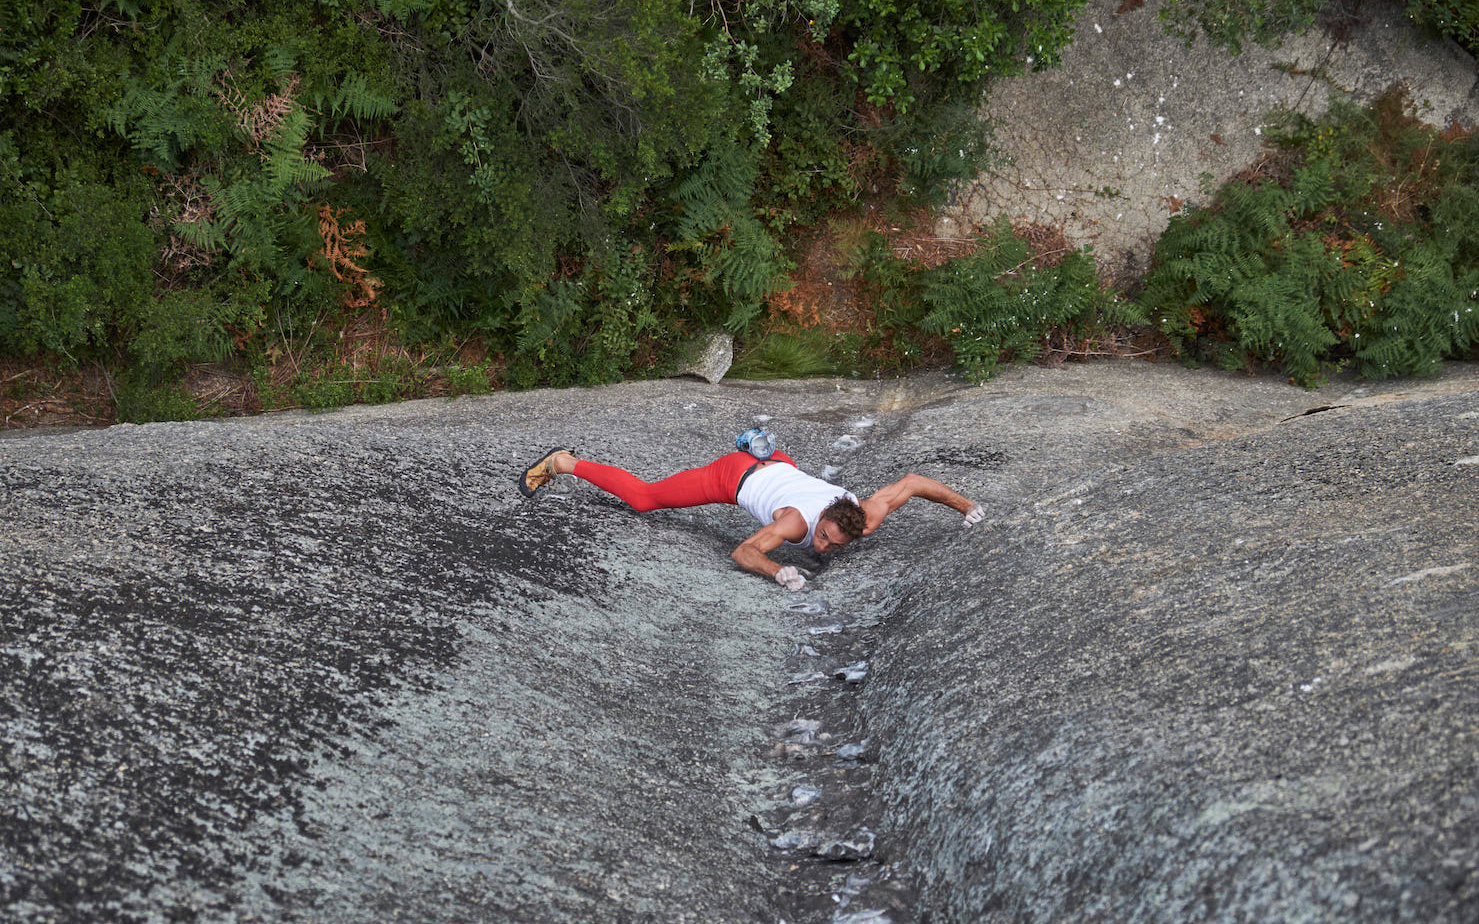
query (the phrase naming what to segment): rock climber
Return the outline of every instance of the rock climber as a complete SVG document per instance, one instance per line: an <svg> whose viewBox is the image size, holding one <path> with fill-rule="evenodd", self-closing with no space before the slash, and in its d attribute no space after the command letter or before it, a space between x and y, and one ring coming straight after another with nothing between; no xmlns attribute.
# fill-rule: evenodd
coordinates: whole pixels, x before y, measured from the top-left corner
<svg viewBox="0 0 1479 924"><path fill-rule="evenodd" d="M655 482L646 482L621 468L580 459L568 450L552 450L524 471L519 479L520 492L531 498L559 474L571 474L623 500L638 512L716 504L733 504L742 507L763 525L733 551L730 557L745 570L776 581L789 592L803 590L807 580L798 567L777 564L769 555L783 545L807 547L821 554L832 552L874 532L887 516L916 496L962 512L966 528L984 519L983 507L934 479L911 473L861 500L848 490L802 472L787 454L777 451L764 460L737 450L707 465L686 470Z"/></svg>

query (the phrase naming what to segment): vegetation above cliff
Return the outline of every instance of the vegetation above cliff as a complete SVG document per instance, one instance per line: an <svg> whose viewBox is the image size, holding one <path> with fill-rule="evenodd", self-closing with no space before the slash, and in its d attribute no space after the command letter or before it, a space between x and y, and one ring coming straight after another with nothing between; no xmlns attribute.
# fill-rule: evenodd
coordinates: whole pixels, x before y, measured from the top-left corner
<svg viewBox="0 0 1479 924"><path fill-rule="evenodd" d="M978 172L990 154L973 105L993 77L1052 66L1083 0L763 0L694 6L674 0L321 0L315 3L153 1L10 3L0 41L0 216L0 397L7 427L64 407L83 420L150 419L543 385L591 384L664 372L678 346L704 328L726 326L743 344L738 371L753 375L892 370L950 360L978 378L1009 359L1155 351L1234 364L1281 363L1302 382L1349 358L1367 375L1422 371L1442 356L1465 356L1479 337L1468 316L1479 287L1473 215L1474 141L1460 132L1436 133L1406 119L1401 106L1291 128L1261 172L1172 228L1142 298L1105 290L1088 254L1069 252L1052 228L996 226L964 242L933 239L925 209L952 181ZM1217 23L1217 3L1186 0L1180 22ZM1461 38L1473 24L1424 2L1428 19ZM1269 3L1280 24L1311 4Z"/></svg>

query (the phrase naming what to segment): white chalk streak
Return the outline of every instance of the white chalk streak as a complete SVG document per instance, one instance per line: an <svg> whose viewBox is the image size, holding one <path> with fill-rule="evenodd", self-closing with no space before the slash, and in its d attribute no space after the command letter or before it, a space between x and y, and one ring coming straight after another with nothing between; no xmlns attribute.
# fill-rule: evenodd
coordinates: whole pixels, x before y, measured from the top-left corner
<svg viewBox="0 0 1479 924"><path fill-rule="evenodd" d="M1387 586L1415 582L1428 577L1437 577L1446 576L1469 568L1469 563L1463 563L1458 565L1434 567L1418 571L1395 579L1389 582Z"/></svg>

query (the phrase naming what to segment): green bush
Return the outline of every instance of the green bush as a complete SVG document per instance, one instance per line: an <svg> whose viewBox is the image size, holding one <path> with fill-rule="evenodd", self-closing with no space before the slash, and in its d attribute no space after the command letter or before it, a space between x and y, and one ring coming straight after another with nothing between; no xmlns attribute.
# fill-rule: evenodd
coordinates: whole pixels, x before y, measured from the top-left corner
<svg viewBox="0 0 1479 924"><path fill-rule="evenodd" d="M1084 0L989 0L968 5L952 0L841 0L836 23L850 50L847 57L849 75L870 103L907 112L919 105L957 98L972 105L989 79L1053 66L1062 47L1071 39L1074 14L1083 6Z"/></svg>
<svg viewBox="0 0 1479 924"><path fill-rule="evenodd" d="M132 333L128 343L134 369L151 382L160 382L177 375L186 363L222 363L234 355L236 340L252 335L263 323L267 286L260 283L255 288L248 286L230 287L220 292L209 289L188 289L165 292L147 302L131 321Z"/></svg>
<svg viewBox="0 0 1479 924"><path fill-rule="evenodd" d="M976 253L920 273L920 296L930 311L919 323L923 330L943 336L951 345L958 365L970 380L982 381L994 375L1003 359L1030 360L1039 355L1050 331L1067 328L1073 340L1091 335L1111 326L1134 324L1143 319L1136 306L1119 298L1099 281L1091 252L1085 249L1067 255L1057 265L1039 265L1030 246L1003 222L985 239Z"/></svg>
<svg viewBox="0 0 1479 924"><path fill-rule="evenodd" d="M1432 372L1442 358L1463 356L1479 342L1479 191L1479 145L1472 136L1450 141L1405 115L1401 96L1389 95L1368 111L1342 105L1320 122L1297 120L1281 140L1292 163L1284 175L1223 186L1210 206L1177 215L1159 242L1140 300L1180 353L1190 359L1211 358L1234 368L1252 361L1280 363L1295 382L1314 385L1328 364L1350 361L1360 375L1375 378Z"/></svg>
<svg viewBox="0 0 1479 924"><path fill-rule="evenodd" d="M1474 55L1479 55L1479 6L1468 0L1410 0L1407 4L1407 14L1413 21L1453 38Z"/></svg>
<svg viewBox="0 0 1479 924"><path fill-rule="evenodd" d="M489 393L493 390L490 375L490 366L486 361L468 366L456 363L444 367L440 370L446 378L453 395L477 395Z"/></svg>
<svg viewBox="0 0 1479 924"><path fill-rule="evenodd" d="M539 385L590 386L618 381L622 372L631 369L632 356L646 343L662 342L663 336L648 286L652 271L646 254L636 249L627 252L613 251L602 264L590 263L578 277L560 279L546 289L526 297L512 323L518 332L506 375L511 386L523 388Z"/></svg>
<svg viewBox="0 0 1479 924"><path fill-rule="evenodd" d="M1320 0L1167 0L1157 14L1167 30L1189 40L1204 34L1210 43L1238 54L1245 41L1251 40L1266 46L1276 46L1285 35L1300 33L1310 27L1326 4ZM1455 39L1472 54L1479 54L1479 5L1467 0L1408 0L1405 13L1413 22Z"/></svg>
<svg viewBox="0 0 1479 924"><path fill-rule="evenodd" d="M0 353L99 364L138 386L138 417L171 403L151 396L190 364L289 353L309 366L331 362L334 332L373 302L411 341L480 336L514 385L600 383L658 367L667 348L702 326L758 331L768 296L791 266L781 235L861 196L896 187L922 200L977 169L983 145L972 110L989 77L1052 63L1081 0L999 0L969 8L936 0L728 0L696 5L678 0L525 0L513 5L424 0L42 2L17 0L0 31L1 180ZM351 255L330 253L321 226L325 213L358 223ZM282 403L378 398L385 390L322 385ZM831 362L857 348L829 346Z"/></svg>
<svg viewBox="0 0 1479 924"><path fill-rule="evenodd" d="M841 79L809 65L776 109L773 118L773 140L760 154L757 193L765 211L762 217L778 234L793 224L811 225L833 211L851 206L864 193L863 178L881 159L865 142L866 135L849 120L851 111Z"/></svg>
<svg viewBox="0 0 1479 924"><path fill-rule="evenodd" d="M194 398L179 384L158 384L131 378L120 383L116 391L116 413L119 422L141 423L198 419L201 413Z"/></svg>
<svg viewBox="0 0 1479 924"><path fill-rule="evenodd" d="M687 277L690 284L689 312L701 323L720 323L736 332L742 332L760 315L767 295L774 291L782 274L790 268L773 233L760 219L752 202L758 170L744 149L735 144L716 147L703 163L679 184L674 193L676 219L670 233L669 252L692 259Z"/></svg>
<svg viewBox="0 0 1479 924"><path fill-rule="evenodd" d="M1312 25L1323 0L1198 0L1167 0L1157 14L1168 30L1190 41L1201 33L1211 44L1239 54L1243 42L1250 39L1264 46L1277 45L1284 35L1300 32Z"/></svg>
<svg viewBox="0 0 1479 924"><path fill-rule="evenodd" d="M54 354L78 362L106 351L124 319L146 312L153 284L152 266L160 242L145 222L151 205L146 185L134 177L118 176L89 158L55 155L54 138L40 136L23 150L12 133L0 134L0 182L8 191L4 220L0 225L0 251L10 258L0 268L0 349L18 355Z"/></svg>
<svg viewBox="0 0 1479 924"><path fill-rule="evenodd" d="M897 166L901 192L917 200L936 206L943 203L948 192L959 181L971 181L995 164L996 151L991 144L989 123L980 117L979 108L973 101L943 103L897 118L883 131L877 145Z"/></svg>
<svg viewBox="0 0 1479 924"><path fill-rule="evenodd" d="M1110 330L1144 323L1140 306L1119 296L1101 284L1091 252L1085 248L1056 261L1040 258L1004 219L980 239L976 251L931 268L919 268L896 255L882 234L869 234L857 257L858 273L874 313L873 340L861 346L865 355L878 356L885 346L882 368L907 369L922 355L921 342L938 337L950 346L956 366L973 382L991 378L1005 361L1034 359L1041 354L1050 335L1057 332L1072 340L1103 338Z"/></svg>

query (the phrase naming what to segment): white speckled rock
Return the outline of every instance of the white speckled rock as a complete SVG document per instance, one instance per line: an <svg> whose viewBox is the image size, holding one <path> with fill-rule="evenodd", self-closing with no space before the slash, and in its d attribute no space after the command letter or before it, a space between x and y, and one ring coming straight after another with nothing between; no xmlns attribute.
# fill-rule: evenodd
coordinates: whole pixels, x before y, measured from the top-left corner
<svg viewBox="0 0 1479 924"><path fill-rule="evenodd" d="M1317 393L1225 373L1120 363L1012 370L976 389L947 378L711 385L684 379L216 422L127 426L0 441L0 921L653 922L890 920L987 921L1473 920L1479 907L1475 748L1479 487L1479 370L1461 365L1426 383L1333 384ZM653 477L709 461L762 416L797 460L865 494L912 470L948 481L988 507L988 521L964 531L957 513L916 500L828 565L795 551L785 559L816 574L805 594L791 595L734 567L727 554L754 526L733 506L638 514L580 481L526 502L513 485L522 467L555 445ZM771 845L816 842L836 863ZM866 417L866 441L839 447Z"/></svg>
<svg viewBox="0 0 1479 924"><path fill-rule="evenodd" d="M695 376L713 384L720 382L733 362L733 337L725 331L711 331L695 341L691 349L691 355L686 362L681 364L677 374Z"/></svg>

